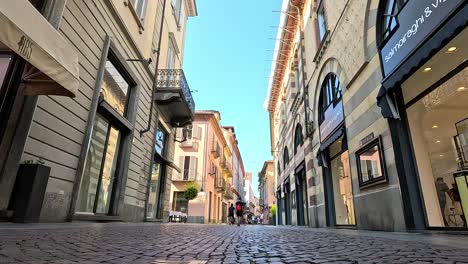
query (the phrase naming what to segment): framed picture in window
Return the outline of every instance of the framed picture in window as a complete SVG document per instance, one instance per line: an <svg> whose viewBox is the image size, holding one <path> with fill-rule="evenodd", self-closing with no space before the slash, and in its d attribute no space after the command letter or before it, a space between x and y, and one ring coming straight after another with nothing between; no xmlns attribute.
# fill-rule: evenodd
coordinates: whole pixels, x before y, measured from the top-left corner
<svg viewBox="0 0 468 264"><path fill-rule="evenodd" d="M388 180L385 168L386 168L382 143L381 137L380 136L369 142L356 152L356 159L358 172L359 186L361 189L375 185L388 182Z"/></svg>

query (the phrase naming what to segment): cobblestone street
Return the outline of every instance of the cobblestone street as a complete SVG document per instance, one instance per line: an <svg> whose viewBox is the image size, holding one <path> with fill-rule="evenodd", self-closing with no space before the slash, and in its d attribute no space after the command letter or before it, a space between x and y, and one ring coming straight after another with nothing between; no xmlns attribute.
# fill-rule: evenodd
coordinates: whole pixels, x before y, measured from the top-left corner
<svg viewBox="0 0 468 264"><path fill-rule="evenodd" d="M206 225L176 224L99 224L77 223L71 224L24 226L7 224L0 229L0 263L162 263L379 263L468 263L468 238L457 235L434 235L369 232L360 232L348 230L315 229L291 227Z"/></svg>

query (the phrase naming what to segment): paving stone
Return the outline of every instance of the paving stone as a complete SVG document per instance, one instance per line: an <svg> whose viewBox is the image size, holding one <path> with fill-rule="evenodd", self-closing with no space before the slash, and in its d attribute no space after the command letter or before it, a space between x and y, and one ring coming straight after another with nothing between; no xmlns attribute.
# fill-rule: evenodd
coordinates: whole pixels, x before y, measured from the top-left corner
<svg viewBox="0 0 468 264"><path fill-rule="evenodd" d="M40 227L22 229L18 228L10 229L0 227L0 264L11 263L53 263L62 264L81 263L85 264L106 263L120 264L127 263L145 264L150 263L185 263L189 264L220 263L314 263L318 264L329 263L355 264L374 263L416 263L420 264L431 263L445 264L468 263L468 248L455 247L451 244L434 244L431 239L420 236L410 241L402 240L390 235L376 235L372 232L363 233L335 230L288 227L245 226L241 227L217 225L137 224L95 224L84 227L74 224L48 228Z"/></svg>

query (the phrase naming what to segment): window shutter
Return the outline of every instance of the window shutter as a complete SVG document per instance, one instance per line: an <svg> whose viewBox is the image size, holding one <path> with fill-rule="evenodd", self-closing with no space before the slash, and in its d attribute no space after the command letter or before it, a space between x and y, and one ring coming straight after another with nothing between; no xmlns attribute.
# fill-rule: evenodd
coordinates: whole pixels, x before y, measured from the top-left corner
<svg viewBox="0 0 468 264"><path fill-rule="evenodd" d="M141 0L142 4L141 5L141 10L139 14L140 14L140 20L143 21L144 21L146 14L148 0Z"/></svg>
<svg viewBox="0 0 468 264"><path fill-rule="evenodd" d="M183 129L181 128L177 128L176 131L176 138L183 138Z"/></svg>
<svg viewBox="0 0 468 264"><path fill-rule="evenodd" d="M190 157L189 172L189 180L196 181L197 163L197 157L192 156Z"/></svg>
<svg viewBox="0 0 468 264"><path fill-rule="evenodd" d="M192 134L192 138L196 139L201 140L201 138L202 128L199 126L195 125L194 127L193 125Z"/></svg>

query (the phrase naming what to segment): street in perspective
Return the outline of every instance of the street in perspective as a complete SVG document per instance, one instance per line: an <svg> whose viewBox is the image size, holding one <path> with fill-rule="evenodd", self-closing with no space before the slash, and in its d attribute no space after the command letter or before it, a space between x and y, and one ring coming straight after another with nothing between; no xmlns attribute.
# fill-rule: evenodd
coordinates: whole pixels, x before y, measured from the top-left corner
<svg viewBox="0 0 468 264"><path fill-rule="evenodd" d="M0 0L0 264L93 263L436 263L468 263L468 1L464 0L139 0Z"/></svg>

